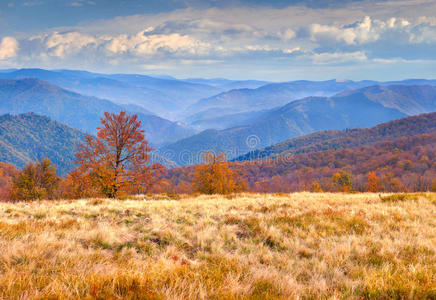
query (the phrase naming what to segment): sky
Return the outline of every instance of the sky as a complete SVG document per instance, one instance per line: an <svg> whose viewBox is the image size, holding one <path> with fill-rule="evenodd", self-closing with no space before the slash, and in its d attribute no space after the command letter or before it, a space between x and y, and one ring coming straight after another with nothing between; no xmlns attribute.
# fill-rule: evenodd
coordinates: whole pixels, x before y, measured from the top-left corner
<svg viewBox="0 0 436 300"><path fill-rule="evenodd" d="M201 77L206 78L254 79L271 81L344 79L361 80L398 80L408 78L436 78L436 0L400 0L396 1L354 0L291 1L279 0L102 0L0 0L0 69L19 68L79 69L105 73L129 73L169 75L179 78Z"/></svg>

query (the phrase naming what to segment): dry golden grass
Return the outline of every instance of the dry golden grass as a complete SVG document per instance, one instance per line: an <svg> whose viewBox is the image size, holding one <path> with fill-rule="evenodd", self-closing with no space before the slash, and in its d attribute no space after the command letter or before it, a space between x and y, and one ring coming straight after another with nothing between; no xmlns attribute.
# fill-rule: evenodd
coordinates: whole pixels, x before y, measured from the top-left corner
<svg viewBox="0 0 436 300"><path fill-rule="evenodd" d="M274 195L244 194L233 197L201 196L174 200L164 196L149 196L132 200L92 199L88 200L0 204L0 297L7 299L85 298L92 299L255 299L372 298L377 299L400 298L436 299L436 194L395 197L380 196L376 194L320 194L300 193Z"/></svg>

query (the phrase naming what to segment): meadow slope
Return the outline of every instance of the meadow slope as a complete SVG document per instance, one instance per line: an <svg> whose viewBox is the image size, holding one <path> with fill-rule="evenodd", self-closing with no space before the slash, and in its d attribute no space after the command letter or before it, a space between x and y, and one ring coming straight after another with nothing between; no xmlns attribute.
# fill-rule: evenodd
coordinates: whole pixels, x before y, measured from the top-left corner
<svg viewBox="0 0 436 300"><path fill-rule="evenodd" d="M25 298L154 299L225 299L370 298L436 298L436 194L411 194L401 197L373 194L243 194L232 197L208 196L170 198L166 196L146 196L128 200L88 199L73 201L46 201L27 203L0 203L0 298L9 299Z"/></svg>

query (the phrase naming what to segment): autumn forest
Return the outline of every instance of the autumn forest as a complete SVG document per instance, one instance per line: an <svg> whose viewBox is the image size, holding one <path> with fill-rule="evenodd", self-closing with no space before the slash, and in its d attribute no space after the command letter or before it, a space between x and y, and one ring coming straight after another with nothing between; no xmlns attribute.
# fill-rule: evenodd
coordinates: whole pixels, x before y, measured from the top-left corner
<svg viewBox="0 0 436 300"><path fill-rule="evenodd" d="M122 195L156 193L179 194L205 193L210 194L227 194L246 191L253 192L282 192L286 193L302 191L321 192L415 192L436 190L435 132L436 114L427 114L389 122L370 129L320 133L299 138L284 151L271 154L273 149L269 149L269 157L263 152L259 160L244 160L228 161L224 154L208 152L203 153L204 161L201 165L168 169L158 163L151 163L150 156L152 148L148 146L141 124L136 115L121 114L105 113L96 137L86 136L84 143L78 146L76 155L78 167L63 178L56 176L56 165L46 158L39 162L30 162L20 171L11 165L2 163L1 191L2 199L8 201L21 200L98 197L104 196L112 198Z"/></svg>

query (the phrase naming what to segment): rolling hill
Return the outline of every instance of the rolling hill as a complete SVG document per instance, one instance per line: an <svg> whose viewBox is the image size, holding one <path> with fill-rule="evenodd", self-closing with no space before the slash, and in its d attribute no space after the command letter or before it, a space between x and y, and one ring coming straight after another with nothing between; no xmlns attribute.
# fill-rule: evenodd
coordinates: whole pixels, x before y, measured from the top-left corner
<svg viewBox="0 0 436 300"><path fill-rule="evenodd" d="M322 131L281 142L272 146L250 152L235 159L237 161L247 161L271 159L282 157L291 154L307 153L320 151L333 150L371 145L380 141L387 141L398 138L420 134L436 132L436 113L428 113L396 120L380 124L374 127L361 129L334 130Z"/></svg>
<svg viewBox="0 0 436 300"><path fill-rule="evenodd" d="M78 144L83 140L84 134L83 132L52 120L47 117L38 115L33 113L14 115L7 114L0 116L0 161L12 164L20 168L28 162L32 160L41 160L47 156L54 164L56 164L58 175L63 176L74 167L75 154Z"/></svg>
<svg viewBox="0 0 436 300"><path fill-rule="evenodd" d="M161 148L161 152L167 155L171 154L175 162L182 165L198 162L199 153L206 151L222 152L227 154L227 158L234 158L253 150L265 147L288 139L323 130L334 129L339 130L349 128L360 128L371 127L381 123L415 114L436 111L436 87L430 86L408 86L395 85L386 87L374 86L338 94L332 97L310 97L295 101L276 109L272 109L259 120L247 125L223 130L208 130ZM180 153L184 153L183 160Z"/></svg>
<svg viewBox="0 0 436 300"><path fill-rule="evenodd" d="M180 123L175 123L157 116L138 112L131 106L125 107L109 101L83 95L63 89L47 82L36 79L8 80L0 79L0 114L7 114L5 113L17 114L31 112L47 116L54 120L59 121L75 128L91 133L95 133L100 123L100 119L105 111L112 112L118 112L122 110L132 111L137 113L143 127L146 131L146 136L152 145L160 145L174 141L192 135L194 131Z"/></svg>

